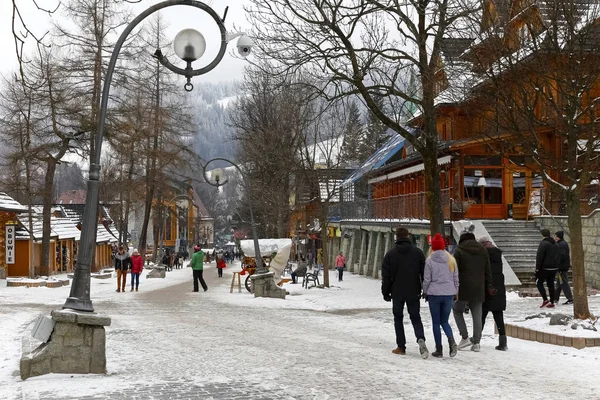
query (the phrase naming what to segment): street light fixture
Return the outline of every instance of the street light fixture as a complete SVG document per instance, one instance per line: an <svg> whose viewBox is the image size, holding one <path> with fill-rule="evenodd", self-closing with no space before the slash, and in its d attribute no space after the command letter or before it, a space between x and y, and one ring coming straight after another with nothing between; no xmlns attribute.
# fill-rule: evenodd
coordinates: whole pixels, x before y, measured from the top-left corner
<svg viewBox="0 0 600 400"><path fill-rule="evenodd" d="M209 184L216 187L222 186L228 183L228 179L224 174L223 170L219 168L212 170L210 174L213 180L210 179L208 175L208 167L212 162L221 161L228 163L237 169L242 178L246 192L249 188L249 185L245 175L241 168L237 164L230 160L223 158L215 158L208 161L203 167L204 180ZM267 268L265 268L261 255L260 249L254 216L251 197L248 193L247 199L250 213L252 234L253 238L256 263L257 265L256 274L265 274L269 272Z"/></svg>
<svg viewBox="0 0 600 400"><path fill-rule="evenodd" d="M191 32L183 32L177 37L178 47L176 53L180 52L179 46L183 44L183 58L187 64L185 69L178 68L169 62L159 48L154 54L160 63L171 71L186 77L188 81L183 88L187 91L193 90L193 86L190 81L192 77L204 74L215 68L221 61L226 51L228 43L234 38L239 37L237 47L240 54L244 56L249 55L252 42L242 33L227 33L224 23L228 8L227 7L222 18L208 5L196 0L166 0L152 6L140 14L130 23L124 29L114 47L105 76L95 138L95 153L90 161L87 185L86 203L82 223L82 230L77 264L69 296L62 308L88 312L94 311L90 297L90 288L91 266L95 253L95 242L97 226L101 149L104 135L110 88L118 56L122 47L132 30L145 18L158 11L168 7L181 5L200 9L210 15L217 25L221 33L220 48L216 57L207 65L198 69L193 69L191 65L194 58L201 56L206 45L201 34L197 35Z"/></svg>

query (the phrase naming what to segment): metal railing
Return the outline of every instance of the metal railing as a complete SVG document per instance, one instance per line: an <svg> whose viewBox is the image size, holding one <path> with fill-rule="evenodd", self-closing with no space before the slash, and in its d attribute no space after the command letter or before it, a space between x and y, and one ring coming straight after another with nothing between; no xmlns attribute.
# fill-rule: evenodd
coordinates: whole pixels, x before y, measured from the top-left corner
<svg viewBox="0 0 600 400"><path fill-rule="evenodd" d="M547 189L542 189L542 195L544 211L544 214L556 216L566 216L566 202L561 194ZM588 215L595 209L600 207L599 203L600 197L600 185L594 185L587 185L583 188L580 196L581 208L581 215Z"/></svg>
<svg viewBox="0 0 600 400"><path fill-rule="evenodd" d="M375 199L363 199L350 202L343 202L329 206L329 218L334 221L344 219L429 219L429 212L425 192L393 196ZM445 219L450 219L450 189L442 189L442 204Z"/></svg>

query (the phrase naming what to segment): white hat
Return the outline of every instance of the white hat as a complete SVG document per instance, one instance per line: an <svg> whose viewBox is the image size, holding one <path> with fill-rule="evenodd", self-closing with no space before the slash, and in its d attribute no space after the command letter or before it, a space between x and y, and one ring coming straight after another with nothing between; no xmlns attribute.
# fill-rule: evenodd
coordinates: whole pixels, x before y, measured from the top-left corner
<svg viewBox="0 0 600 400"><path fill-rule="evenodd" d="M133 251L133 254L139 253L137 248L136 247Z"/></svg>

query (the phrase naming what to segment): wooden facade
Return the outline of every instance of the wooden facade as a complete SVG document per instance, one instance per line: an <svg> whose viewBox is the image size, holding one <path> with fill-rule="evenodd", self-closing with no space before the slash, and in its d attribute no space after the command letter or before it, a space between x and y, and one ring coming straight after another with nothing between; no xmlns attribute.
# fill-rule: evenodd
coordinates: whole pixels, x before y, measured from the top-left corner
<svg viewBox="0 0 600 400"><path fill-rule="evenodd" d="M531 193L537 190L544 195L550 212L557 212L561 205L560 200L553 200L538 167L528 153L514 141L510 132L498 129L499 124L493 125L502 113L497 102L487 89L484 79L479 79L478 88L472 88L468 97L455 101L436 101L436 124L441 146L437 157L448 161L439 164L443 206L446 219L504 219L508 218L525 219L529 217ZM424 203L426 190L424 172L419 166L422 161L405 148L402 159L376 170L369 180L371 187L371 213L373 218L428 218L426 207ZM516 51L523 42L523 31L541 29L539 10L530 7L526 13L520 13L519 2L514 1L506 20L503 37L488 35L476 43L460 41L460 63L470 65L470 72L476 73L488 70L499 57L499 41L503 50ZM530 135L535 137L536 150L558 163L566 153L561 141L565 138L558 133L561 125L560 116L552 116L553 109L541 102L529 106L535 118L546 123L532 130ZM586 187L582 196L583 212L588 211L587 201L600 193L598 182ZM484 16L481 27L484 31L490 24L491 15L497 15L493 1L484 1ZM449 86L444 70L444 60L440 60L437 89L440 94ZM586 108L592 99L600 97L600 82L595 82L581 105ZM517 92L524 89L515 85L510 72L502 78L504 85L500 90ZM540 57L542 61L560 67L561 56L544 53L533 57ZM524 71L520 70L515 74L526 74L529 82L537 82L535 68ZM560 183L565 183L564 177L554 170L548 177ZM415 127L421 126L423 122L417 117L409 123ZM495 126L495 132L490 132L490 126Z"/></svg>

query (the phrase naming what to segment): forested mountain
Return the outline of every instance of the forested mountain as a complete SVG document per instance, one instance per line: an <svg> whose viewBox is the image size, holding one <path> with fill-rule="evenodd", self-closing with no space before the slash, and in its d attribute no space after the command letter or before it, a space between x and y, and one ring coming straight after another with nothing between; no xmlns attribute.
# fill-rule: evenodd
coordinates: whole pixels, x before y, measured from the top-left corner
<svg viewBox="0 0 600 400"><path fill-rule="evenodd" d="M215 157L219 157L230 158L234 157L234 145L231 139L231 130L228 126L230 107L239 93L238 83L234 82L220 82L218 83L205 83L197 85L191 94L191 100L194 108L196 128L196 135L193 146L194 150L205 161Z"/></svg>

